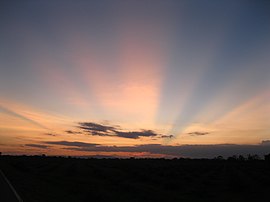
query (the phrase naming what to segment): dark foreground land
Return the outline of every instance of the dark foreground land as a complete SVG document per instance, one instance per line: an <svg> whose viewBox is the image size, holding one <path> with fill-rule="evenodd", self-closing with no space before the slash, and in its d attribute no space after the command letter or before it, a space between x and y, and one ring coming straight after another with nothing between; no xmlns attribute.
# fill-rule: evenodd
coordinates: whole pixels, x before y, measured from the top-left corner
<svg viewBox="0 0 270 202"><path fill-rule="evenodd" d="M269 162L260 160L248 161L206 160L199 160L177 159L173 160L157 159L81 159L49 157L22 157L2 156L0 159L0 167L11 182L24 202L58 202L62 201L67 202L81 202L120 201L130 202L159 201L172 202L181 201L185 202L192 201L215 201L219 202L230 201L270 201L270 166Z"/></svg>

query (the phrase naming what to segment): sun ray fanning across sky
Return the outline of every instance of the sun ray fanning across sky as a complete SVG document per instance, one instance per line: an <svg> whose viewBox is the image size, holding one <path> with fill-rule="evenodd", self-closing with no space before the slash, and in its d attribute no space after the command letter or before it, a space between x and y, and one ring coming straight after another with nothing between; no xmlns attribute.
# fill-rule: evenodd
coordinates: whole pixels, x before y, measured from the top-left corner
<svg viewBox="0 0 270 202"><path fill-rule="evenodd" d="M0 151L12 154L34 154L69 155L73 153L80 155L93 155L136 156L171 157L186 151L187 145L206 145L210 148L225 144L265 145L270 138L270 110L269 106L270 74L270 3L266 1L198 1L156 0L142 1L102 0L84 1L60 0L56 1L12 0L14 1L0 1Z"/></svg>

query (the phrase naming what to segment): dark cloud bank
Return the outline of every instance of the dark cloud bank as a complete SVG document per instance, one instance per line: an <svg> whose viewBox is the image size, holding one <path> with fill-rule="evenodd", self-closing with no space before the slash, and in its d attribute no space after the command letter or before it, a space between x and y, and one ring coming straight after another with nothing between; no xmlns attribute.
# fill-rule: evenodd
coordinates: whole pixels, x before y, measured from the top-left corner
<svg viewBox="0 0 270 202"><path fill-rule="evenodd" d="M46 148L50 145L54 145L63 146L63 149L74 151L93 152L145 152L156 155L156 154L165 155L169 157L179 157L202 158L212 158L220 155L224 157L235 155L240 155L257 154L261 156L270 153L270 140L264 140L261 144L255 145L222 144L204 145L181 145L177 146L157 144L148 144L132 146L106 146L98 144L81 142L59 141L49 141L43 142L39 145L35 144L29 144L25 146L47 149ZM134 139L138 139L144 137L155 139L162 138L173 138L173 135L159 134L152 130L128 131L124 129L119 126L115 126L107 124L102 124L91 122L80 122L76 127L82 131L74 131L68 130L64 132L71 134L85 134L95 136L102 136L117 137ZM194 131L186 134L193 136L204 136L209 134L210 132Z"/></svg>
<svg viewBox="0 0 270 202"><path fill-rule="evenodd" d="M56 141L52 142L48 141L44 144L65 146L64 149L76 151L93 152L148 152L152 154L160 154L164 155L180 157L201 158L212 158L221 155L225 157L236 155L240 155L257 154L261 156L270 153L270 146L269 141L263 141L262 144L256 145L242 145L228 144L206 145L189 145L173 146L157 144L149 144L133 146L104 146L97 144L88 143L80 142Z"/></svg>

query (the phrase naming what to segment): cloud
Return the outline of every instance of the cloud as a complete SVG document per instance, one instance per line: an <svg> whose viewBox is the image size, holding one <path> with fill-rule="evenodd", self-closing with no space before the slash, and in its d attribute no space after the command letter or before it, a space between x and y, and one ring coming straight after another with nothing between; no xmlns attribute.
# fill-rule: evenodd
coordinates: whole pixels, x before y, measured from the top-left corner
<svg viewBox="0 0 270 202"><path fill-rule="evenodd" d="M124 138L137 139L141 137L154 137L160 135L155 132L151 130L147 130L143 129L140 131L127 131L123 129L119 126L114 126L102 124L100 124L92 122L80 122L78 128L82 129L85 132L89 133L90 135L97 136L108 136L119 137Z"/></svg>
<svg viewBox="0 0 270 202"><path fill-rule="evenodd" d="M78 142L74 141L76 142L62 141L49 141L45 142L42 142L46 144L56 145L69 146L74 147L85 148L89 148L97 146L99 144L88 143L82 142Z"/></svg>
<svg viewBox="0 0 270 202"><path fill-rule="evenodd" d="M46 149L49 147L47 145L35 144L25 144L25 146L29 147L33 147L42 149Z"/></svg>
<svg viewBox="0 0 270 202"><path fill-rule="evenodd" d="M270 140L263 140L261 143L261 145L270 145Z"/></svg>
<svg viewBox="0 0 270 202"><path fill-rule="evenodd" d="M45 135L52 136L56 136L56 134L50 133L45 133Z"/></svg>
<svg viewBox="0 0 270 202"><path fill-rule="evenodd" d="M69 130L64 131L69 134L82 134L82 132Z"/></svg>
<svg viewBox="0 0 270 202"><path fill-rule="evenodd" d="M171 135L161 135L160 138L173 138L175 136Z"/></svg>
<svg viewBox="0 0 270 202"><path fill-rule="evenodd" d="M143 130L141 131L134 131L124 132L118 131L114 131L117 136L120 137L126 138L137 139L141 137L154 137L158 135L159 134L157 134L151 130Z"/></svg>
<svg viewBox="0 0 270 202"><path fill-rule="evenodd" d="M108 136L110 136L110 133L114 131L115 129L116 131L116 127L111 126L107 125L98 124L93 122L79 122L79 124L78 128L79 128L93 135Z"/></svg>
<svg viewBox="0 0 270 202"><path fill-rule="evenodd" d="M179 157L202 158L212 158L220 155L226 157L234 155L240 155L257 154L261 156L270 153L270 145L260 145L262 144L254 145L242 145L230 144L196 145L172 145L150 144L130 146L103 146L99 144L86 143L82 142L75 142L60 141L56 142L44 142L48 144L68 146L64 149L76 151L93 152L147 152L151 154L159 154L163 155Z"/></svg>
<svg viewBox="0 0 270 202"><path fill-rule="evenodd" d="M194 131L196 132L192 132L188 133L189 135L194 136L201 136L209 134L209 132L204 132Z"/></svg>
<svg viewBox="0 0 270 202"><path fill-rule="evenodd" d="M83 129L84 130L89 131L93 132L91 131L105 132L112 131L116 129L115 127L111 126L104 125L91 122L80 122L79 124L79 128Z"/></svg>

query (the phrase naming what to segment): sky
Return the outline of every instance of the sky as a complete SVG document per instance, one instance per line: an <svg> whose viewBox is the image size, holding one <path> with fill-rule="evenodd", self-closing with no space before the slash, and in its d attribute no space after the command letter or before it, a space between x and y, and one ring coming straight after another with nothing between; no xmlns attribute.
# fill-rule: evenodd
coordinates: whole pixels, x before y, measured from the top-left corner
<svg viewBox="0 0 270 202"><path fill-rule="evenodd" d="M147 0L143 1L129 0L75 0L57 0L53 1L35 0L2 0L0 6L0 152L7 154L34 154L87 156L98 155L122 157L209 157L224 155L256 153L263 154L270 151L270 2L265 0L252 1L212 0Z"/></svg>

